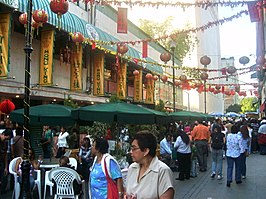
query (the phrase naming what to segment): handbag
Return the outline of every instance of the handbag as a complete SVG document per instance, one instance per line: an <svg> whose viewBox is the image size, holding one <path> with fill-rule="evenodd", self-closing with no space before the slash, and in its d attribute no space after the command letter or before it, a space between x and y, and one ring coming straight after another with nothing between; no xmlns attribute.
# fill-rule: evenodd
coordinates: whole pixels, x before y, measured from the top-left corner
<svg viewBox="0 0 266 199"><path fill-rule="evenodd" d="M117 185L110 177L108 173L108 171L106 166L106 162L104 159L104 166L107 182L107 199L119 199L119 195Z"/></svg>

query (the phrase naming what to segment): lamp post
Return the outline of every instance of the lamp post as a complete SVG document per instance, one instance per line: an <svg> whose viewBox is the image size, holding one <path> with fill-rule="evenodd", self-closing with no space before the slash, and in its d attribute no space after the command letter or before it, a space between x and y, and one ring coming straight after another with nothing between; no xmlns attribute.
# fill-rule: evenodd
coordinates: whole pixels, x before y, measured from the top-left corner
<svg viewBox="0 0 266 199"><path fill-rule="evenodd" d="M207 105L206 107L207 103L206 98L207 98L206 85L206 80L208 79L208 75L205 70L200 76L201 78L204 82L204 112L206 115L207 111ZM200 58L200 62L203 66L204 64L204 69L207 70L207 66L211 63L211 59L207 56L206 55Z"/></svg>
<svg viewBox="0 0 266 199"><path fill-rule="evenodd" d="M31 198L30 189L30 164L28 155L29 153L29 117L30 95L30 78L31 58L31 54L33 50L32 45L32 9L33 5L32 0L28 0L27 11L27 24L25 41L25 45L24 49L25 53L25 67L24 98L23 102L24 104L24 127L23 125L24 133L24 150L23 161L21 166L22 174L22 182L21 187L20 198L26 199L30 199Z"/></svg>
<svg viewBox="0 0 266 199"><path fill-rule="evenodd" d="M175 82L175 67L174 69L175 61L174 63L175 59L175 53L176 43L173 41L171 41L170 46L172 54L172 71L173 75L172 73L173 79L173 109L174 113L176 109L176 104L175 104L176 102L175 97L176 97Z"/></svg>

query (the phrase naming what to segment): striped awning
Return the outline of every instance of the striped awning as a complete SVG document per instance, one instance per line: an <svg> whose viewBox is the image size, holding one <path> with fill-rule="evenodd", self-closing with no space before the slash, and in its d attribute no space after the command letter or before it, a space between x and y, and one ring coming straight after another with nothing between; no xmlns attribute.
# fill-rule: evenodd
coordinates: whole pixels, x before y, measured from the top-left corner
<svg viewBox="0 0 266 199"><path fill-rule="evenodd" d="M93 40L108 42L112 41L116 42L120 40L111 35L94 26L90 24L86 21L80 18L72 13L68 12L61 16L60 23L60 28L65 31L72 33L79 32L83 34L85 38L89 38ZM49 0L32 0L33 4L33 11L36 10L41 9L45 10L48 14L48 23L56 27L59 25L59 20L56 14L52 12L50 8L50 4ZM141 53L135 49L129 46L126 55L134 58L141 59ZM162 74L164 72L160 66L148 64L145 64L144 68L154 72ZM19 11L23 12L27 12L27 8L28 0L18 0L18 7ZM102 47L111 51L116 52L117 50L117 45L102 45ZM153 61L149 57L147 61Z"/></svg>

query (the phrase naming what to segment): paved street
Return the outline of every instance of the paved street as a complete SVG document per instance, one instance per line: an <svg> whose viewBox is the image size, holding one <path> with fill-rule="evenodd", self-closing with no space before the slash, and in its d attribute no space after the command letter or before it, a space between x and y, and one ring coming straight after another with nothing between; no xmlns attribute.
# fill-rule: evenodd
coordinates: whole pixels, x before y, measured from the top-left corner
<svg viewBox="0 0 266 199"><path fill-rule="evenodd" d="M266 161L266 157L258 154L251 154L247 159L247 178L242 180L244 182L241 184L236 184L234 180L230 188L226 187L226 159L224 160L223 167L224 178L221 180L211 179L210 159L209 157L208 171L203 173L199 172L197 177L189 180L181 181L175 180L175 199L251 199L261 199L266 198L266 173L265 169ZM178 173L174 172L174 178L178 177Z"/></svg>

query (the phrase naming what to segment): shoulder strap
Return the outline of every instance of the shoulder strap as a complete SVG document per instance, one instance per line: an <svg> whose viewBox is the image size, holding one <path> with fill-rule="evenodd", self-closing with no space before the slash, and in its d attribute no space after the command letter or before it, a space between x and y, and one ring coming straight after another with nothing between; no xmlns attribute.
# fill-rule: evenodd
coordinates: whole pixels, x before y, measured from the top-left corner
<svg viewBox="0 0 266 199"><path fill-rule="evenodd" d="M110 180L111 179L108 172L106 164L106 158L105 156L104 163L104 167L107 180Z"/></svg>

